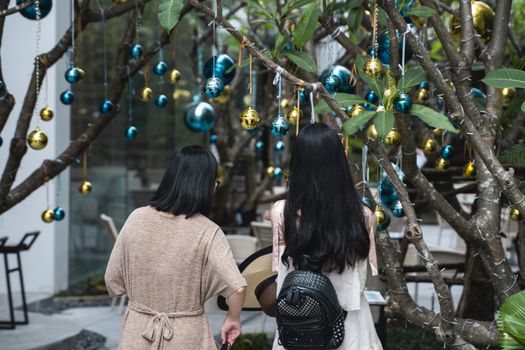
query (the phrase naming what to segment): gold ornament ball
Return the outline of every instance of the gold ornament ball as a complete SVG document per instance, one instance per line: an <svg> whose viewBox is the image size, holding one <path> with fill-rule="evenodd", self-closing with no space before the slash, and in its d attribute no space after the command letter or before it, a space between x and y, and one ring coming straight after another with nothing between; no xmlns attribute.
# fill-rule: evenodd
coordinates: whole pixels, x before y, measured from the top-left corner
<svg viewBox="0 0 525 350"><path fill-rule="evenodd" d="M289 124L296 125L298 119L299 121L302 116L303 116L303 112L298 109L297 106L295 106L286 114L286 118L289 123Z"/></svg>
<svg viewBox="0 0 525 350"><path fill-rule="evenodd" d="M172 95L173 100L177 102L189 102L191 99L191 93L189 90L179 89L175 89Z"/></svg>
<svg viewBox="0 0 525 350"><path fill-rule="evenodd" d="M371 138L373 139L377 139L378 138L378 134L376 129L375 124L371 124L367 129L366 131L366 135Z"/></svg>
<svg viewBox="0 0 525 350"><path fill-rule="evenodd" d="M170 70L167 76L167 79L170 84L176 84L180 81L181 77L181 75L180 71L176 69L171 69L173 70Z"/></svg>
<svg viewBox="0 0 525 350"><path fill-rule="evenodd" d="M77 68L79 72L80 79L83 79L85 76L85 72L82 68L78 67Z"/></svg>
<svg viewBox="0 0 525 350"><path fill-rule="evenodd" d="M153 97L153 90L149 87L145 86L140 90L138 95L140 100L144 102L146 102L150 101Z"/></svg>
<svg viewBox="0 0 525 350"><path fill-rule="evenodd" d="M401 138L401 136L399 132L395 129L392 129L386 136L384 142L388 145L395 145L399 143Z"/></svg>
<svg viewBox="0 0 525 350"><path fill-rule="evenodd" d="M432 139L427 139L424 144L423 146L423 150L426 155L434 153L437 147L437 146L436 142Z"/></svg>
<svg viewBox="0 0 525 350"><path fill-rule="evenodd" d="M364 69L365 74L370 77L376 78L380 76L383 70L383 68L380 60L375 57L371 58L365 62Z"/></svg>
<svg viewBox="0 0 525 350"><path fill-rule="evenodd" d="M491 7L485 3L481 1L474 1L471 6L473 22L474 27L476 32L480 34L483 40L486 41L490 40L493 23L495 14ZM459 41L461 38L461 22L459 18L453 16L450 26L456 40Z"/></svg>
<svg viewBox="0 0 525 350"><path fill-rule="evenodd" d="M515 207L512 207L510 211L510 218L514 221L520 221L522 219L522 215L519 209Z"/></svg>
<svg viewBox="0 0 525 350"><path fill-rule="evenodd" d="M43 212L42 213L41 217L44 222L46 223L50 223L54 221L55 217L54 212L54 210L50 209L48 209Z"/></svg>
<svg viewBox="0 0 525 350"><path fill-rule="evenodd" d="M276 169L272 166L268 166L270 167L267 167L266 172L267 175L271 177L272 177L274 173L274 169Z"/></svg>
<svg viewBox="0 0 525 350"><path fill-rule="evenodd" d="M374 211L374 212L376 219L376 225L378 226L382 226L385 222L386 221L386 217L385 213L381 207L377 206L376 207Z"/></svg>
<svg viewBox="0 0 525 350"><path fill-rule="evenodd" d="M476 168L473 162L472 161L468 161L465 165L463 171L463 175L468 178L472 178L476 177Z"/></svg>
<svg viewBox="0 0 525 350"><path fill-rule="evenodd" d="M502 91L502 106L506 108L510 106L510 104L516 93L516 89L514 88L503 88Z"/></svg>
<svg viewBox="0 0 525 350"><path fill-rule="evenodd" d="M287 170L289 169L285 170L284 175L284 179L287 183L289 181L290 177L291 174L289 170Z"/></svg>
<svg viewBox="0 0 525 350"><path fill-rule="evenodd" d="M240 119L241 124L243 128L250 130L250 129L254 129L258 124L260 120L260 118L259 114L254 108L250 107L248 107L248 108L241 112Z"/></svg>
<svg viewBox="0 0 525 350"><path fill-rule="evenodd" d="M450 164L450 162L449 161L444 159L440 157L436 159L436 164L435 162L436 169L441 170L439 171L444 171L449 168Z"/></svg>
<svg viewBox="0 0 525 350"><path fill-rule="evenodd" d="M35 150L41 150L46 147L46 146L48 142L48 138L46 134L39 128L38 127L28 135L27 140L28 143L31 148Z"/></svg>
<svg viewBox="0 0 525 350"><path fill-rule="evenodd" d="M433 130L433 134L437 137L441 137L443 135L444 131L443 129L437 128Z"/></svg>
<svg viewBox="0 0 525 350"><path fill-rule="evenodd" d="M291 103L289 99L288 99L285 98L280 101L280 107L283 109L287 110L291 107Z"/></svg>
<svg viewBox="0 0 525 350"><path fill-rule="evenodd" d="M416 93L416 102L420 103L424 103L428 101L430 97L430 94L428 89L419 89Z"/></svg>
<svg viewBox="0 0 525 350"><path fill-rule="evenodd" d="M366 109L360 105L359 104L354 104L348 114L350 118L355 117L361 113L366 111Z"/></svg>
<svg viewBox="0 0 525 350"><path fill-rule="evenodd" d="M229 99L231 90L229 85L226 85L224 88L223 93L219 96L210 100L214 103L221 104L226 103Z"/></svg>
<svg viewBox="0 0 525 350"><path fill-rule="evenodd" d="M43 121L49 121L53 119L54 113L52 109L48 107L44 107L40 112L40 116Z"/></svg>
<svg viewBox="0 0 525 350"><path fill-rule="evenodd" d="M92 185L89 181L85 180L80 184L79 188L79 192L84 195L88 195L91 193L92 189Z"/></svg>

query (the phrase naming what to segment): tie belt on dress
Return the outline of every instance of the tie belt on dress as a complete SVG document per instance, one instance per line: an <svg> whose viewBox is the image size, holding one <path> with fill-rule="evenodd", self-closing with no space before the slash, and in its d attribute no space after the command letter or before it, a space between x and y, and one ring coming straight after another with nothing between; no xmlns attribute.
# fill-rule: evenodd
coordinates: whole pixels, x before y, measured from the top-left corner
<svg viewBox="0 0 525 350"><path fill-rule="evenodd" d="M144 305L131 300L128 305L128 309L143 314L153 316L148 323L142 334L144 338L151 342L151 350L158 350L163 349L164 341L170 341L173 336L173 330L170 323L170 318L188 317L201 315L205 312L203 307L191 311L183 312L172 312L170 313L158 312L149 308Z"/></svg>

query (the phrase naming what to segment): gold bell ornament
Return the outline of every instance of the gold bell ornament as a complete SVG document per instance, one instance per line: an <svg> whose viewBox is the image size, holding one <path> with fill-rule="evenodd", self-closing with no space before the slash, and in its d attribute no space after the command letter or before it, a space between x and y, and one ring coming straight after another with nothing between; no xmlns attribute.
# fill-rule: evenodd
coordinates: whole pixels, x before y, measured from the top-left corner
<svg viewBox="0 0 525 350"><path fill-rule="evenodd" d="M450 162L449 161L444 159L440 157L437 157L435 165L437 170L444 171L449 168L450 164Z"/></svg>
<svg viewBox="0 0 525 350"><path fill-rule="evenodd" d="M522 219L522 215L519 209L515 207L512 207L510 211L510 218L514 221L520 221Z"/></svg>
<svg viewBox="0 0 525 350"><path fill-rule="evenodd" d="M399 143L401 138L401 136L399 132L394 128L387 134L384 140L387 145L395 145Z"/></svg>
<svg viewBox="0 0 525 350"><path fill-rule="evenodd" d="M372 57L365 62L364 69L364 73L368 76L374 78L376 78L380 76L383 70L382 64L380 60L376 57Z"/></svg>
<svg viewBox="0 0 525 350"><path fill-rule="evenodd" d="M179 89L175 89L172 95L173 100L177 102L189 102L191 99L191 93L189 90Z"/></svg>
<svg viewBox="0 0 525 350"><path fill-rule="evenodd" d="M50 209L46 209L48 210L43 211L41 217L43 222L44 221L46 223L50 223L54 221L55 217L54 210Z"/></svg>
<svg viewBox="0 0 525 350"><path fill-rule="evenodd" d="M298 119L299 121L303 116L303 112L296 106L295 106L286 114L286 118L289 123L289 124L296 125Z"/></svg>
<svg viewBox="0 0 525 350"><path fill-rule="evenodd" d="M424 103L428 101L430 97L430 93L428 89L426 89L420 88L416 93L415 99L417 103Z"/></svg>
<svg viewBox="0 0 525 350"><path fill-rule="evenodd" d="M52 109L48 107L44 107L40 112L40 118L44 121L49 121L53 119L54 113Z"/></svg>
<svg viewBox="0 0 525 350"><path fill-rule="evenodd" d="M48 138L46 134L38 127L28 135L27 140L28 143L31 148L35 150L41 150L46 147L46 146L48 142Z"/></svg>
<svg viewBox="0 0 525 350"><path fill-rule="evenodd" d="M514 88L503 88L501 92L502 92L502 106L506 108L510 106L510 104L516 93L516 89Z"/></svg>
<svg viewBox="0 0 525 350"><path fill-rule="evenodd" d="M490 40L495 14L491 7L487 4L481 1L473 1L471 6L473 22L474 27L477 33L479 33L485 42ZM451 29L454 34L455 38L459 41L461 38L461 22L459 18L453 17L451 24Z"/></svg>
<svg viewBox="0 0 525 350"><path fill-rule="evenodd" d="M84 195L88 195L90 194L92 190L92 185L90 181L85 180L80 184L79 188L79 192Z"/></svg>
<svg viewBox="0 0 525 350"><path fill-rule="evenodd" d="M173 69L169 71L167 77L167 81L171 84L175 85L176 84L180 81L181 77L181 75L180 71L176 69Z"/></svg>
<svg viewBox="0 0 525 350"><path fill-rule="evenodd" d="M371 138L373 139L377 139L378 138L378 134L376 129L375 124L371 124L367 129L366 131L366 135Z"/></svg>
<svg viewBox="0 0 525 350"><path fill-rule="evenodd" d="M259 114L255 109L250 106L250 107L241 112L240 119L241 124L243 128L250 130L255 128L258 124L260 120L260 118Z"/></svg>
<svg viewBox="0 0 525 350"><path fill-rule="evenodd" d="M382 208L378 206L376 206L374 212L376 219L376 225L379 226L383 226L386 221L386 215Z"/></svg>
<svg viewBox="0 0 525 350"><path fill-rule="evenodd" d="M212 102L217 104L221 104L225 103L229 100L231 93L230 95L231 90L229 85L226 85L223 90L222 94L219 96L215 98L211 99Z"/></svg>
<svg viewBox="0 0 525 350"><path fill-rule="evenodd" d="M153 97L153 91L150 87L146 86L139 91L139 92L138 96L141 101L146 102L150 101Z"/></svg>
<svg viewBox="0 0 525 350"><path fill-rule="evenodd" d="M291 107L291 103L289 99L283 98L280 102L280 107L285 110L287 110Z"/></svg>
<svg viewBox="0 0 525 350"><path fill-rule="evenodd" d="M365 108L358 104L354 104L351 109L348 113L349 117L351 118L356 116L363 112L367 111L366 110Z"/></svg>
<svg viewBox="0 0 525 350"><path fill-rule="evenodd" d="M431 154L435 152L437 147L437 146L436 142L432 139L431 140L430 138L426 140L423 146L423 150L426 155Z"/></svg>
<svg viewBox="0 0 525 350"><path fill-rule="evenodd" d="M473 161L468 161L464 167L463 171L463 175L468 178L472 178L476 177L476 169L475 165Z"/></svg>
<svg viewBox="0 0 525 350"><path fill-rule="evenodd" d="M275 168L272 166L270 166L266 168L266 174L271 177L273 177L274 172Z"/></svg>

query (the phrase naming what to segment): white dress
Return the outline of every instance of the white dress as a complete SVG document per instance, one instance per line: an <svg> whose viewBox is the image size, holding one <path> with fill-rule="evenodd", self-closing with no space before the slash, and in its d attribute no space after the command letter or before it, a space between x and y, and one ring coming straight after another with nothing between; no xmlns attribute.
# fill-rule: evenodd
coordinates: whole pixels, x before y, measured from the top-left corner
<svg viewBox="0 0 525 350"><path fill-rule="evenodd" d="M327 274L335 289L342 308L348 312L345 321L345 337L342 346L338 349L345 350L383 350L382 345L377 335L369 306L363 293L367 276L367 260L359 262L355 269L348 268L341 274L334 272ZM283 236L284 229L283 222L284 201L279 201L274 204L267 218L271 220L274 238L273 251L274 255L273 264L273 269L278 272L277 283L277 295L286 276L293 269L293 265L289 268L280 260L284 251ZM365 207L365 216L371 239L369 258L373 276L377 274L377 269L374 238L375 232L375 217L369 209ZM276 332L272 350L286 350L278 342L278 333Z"/></svg>

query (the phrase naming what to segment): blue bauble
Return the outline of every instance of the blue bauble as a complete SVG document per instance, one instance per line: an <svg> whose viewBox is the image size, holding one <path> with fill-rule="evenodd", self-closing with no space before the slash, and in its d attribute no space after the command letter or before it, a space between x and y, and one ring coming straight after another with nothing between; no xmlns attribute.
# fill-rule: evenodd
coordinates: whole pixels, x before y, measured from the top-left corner
<svg viewBox="0 0 525 350"><path fill-rule="evenodd" d="M378 225L376 226L376 230L379 232L383 231L388 228L391 222L390 214L389 216L385 211L385 223L384 221L383 225Z"/></svg>
<svg viewBox="0 0 525 350"><path fill-rule="evenodd" d="M336 65L331 67L324 71L321 75L320 81L324 84L326 89L331 93L337 92L350 93L351 91L351 86L350 86L352 74L349 69L345 67L340 65Z"/></svg>
<svg viewBox="0 0 525 350"><path fill-rule="evenodd" d="M42 19L48 15L51 10L52 6L52 0L40 0L39 2L40 14L40 19ZM20 11L20 14L26 18L32 20L37 20L36 5L34 4L31 5L25 8ZM28 1L26 0L17 0L15 4L19 5L23 3Z"/></svg>
<svg viewBox="0 0 525 350"><path fill-rule="evenodd" d="M408 94L401 92L397 98L395 99L394 104L395 110L402 113L409 113L410 110L412 105L412 102Z"/></svg>
<svg viewBox="0 0 525 350"><path fill-rule="evenodd" d="M101 113L107 116L111 115L114 107L112 102L110 100L106 99L100 104L99 109L100 113Z"/></svg>
<svg viewBox="0 0 525 350"><path fill-rule="evenodd" d="M217 143L218 138L216 134L211 134L210 137L210 143L215 144Z"/></svg>
<svg viewBox="0 0 525 350"><path fill-rule="evenodd" d="M72 68L68 68L65 73L65 78L68 83L73 84L77 83L82 78L82 74L79 68L75 67L70 67Z"/></svg>
<svg viewBox="0 0 525 350"><path fill-rule="evenodd" d="M379 194L379 197L382 203L387 207L391 207L393 203L399 199L396 189L389 177L384 177L380 182L378 190Z"/></svg>
<svg viewBox="0 0 525 350"><path fill-rule="evenodd" d="M65 105L69 105L73 103L74 99L74 94L70 89L66 90L60 95L60 101Z"/></svg>
<svg viewBox="0 0 525 350"><path fill-rule="evenodd" d="M232 81L235 76L235 72L236 70L235 65L235 61L229 56L225 54L220 54L220 55L209 58L204 65L203 72L206 79L208 79L214 76L222 80L224 85L228 85Z"/></svg>
<svg viewBox="0 0 525 350"><path fill-rule="evenodd" d="M485 100L486 98L486 96L484 92L477 88L473 87L471 90L473 97L478 98Z"/></svg>
<svg viewBox="0 0 525 350"><path fill-rule="evenodd" d="M365 205L372 210L374 210L374 206L375 207L372 201L372 200L365 196L363 196L362 199L363 204Z"/></svg>
<svg viewBox="0 0 525 350"><path fill-rule="evenodd" d="M0 80L0 94L4 93L5 91L5 84L4 82Z"/></svg>
<svg viewBox="0 0 525 350"><path fill-rule="evenodd" d="M284 136L288 133L289 129L289 125L287 121L284 117L280 116L277 117L277 118L272 121L271 131L274 136L279 138Z"/></svg>
<svg viewBox="0 0 525 350"><path fill-rule="evenodd" d="M418 89L425 89L429 90L430 88L430 86L428 81L424 81L419 84Z"/></svg>
<svg viewBox="0 0 525 350"><path fill-rule="evenodd" d="M162 108L166 106L168 102L168 99L166 95L162 94L158 95L160 96L157 96L154 102L157 107Z"/></svg>
<svg viewBox="0 0 525 350"><path fill-rule="evenodd" d="M440 152L440 157L446 160L450 160L453 157L454 153L454 149L452 145L447 145L443 146Z"/></svg>
<svg viewBox="0 0 525 350"><path fill-rule="evenodd" d="M340 88L341 83L339 78L334 75L330 75L325 78L323 82L323 83L327 91L331 94L333 94L337 92Z"/></svg>
<svg viewBox="0 0 525 350"><path fill-rule="evenodd" d="M308 103L310 92L304 88L300 90L299 97L301 105L305 104L307 101Z"/></svg>
<svg viewBox="0 0 525 350"><path fill-rule="evenodd" d="M136 138L138 131L138 129L134 126L129 126L126 130L125 135L127 139L132 139Z"/></svg>
<svg viewBox="0 0 525 350"><path fill-rule="evenodd" d="M222 80L217 77L212 77L208 79L207 80L203 89L206 96L207 97L211 99L219 97L223 93L224 89L224 84Z"/></svg>
<svg viewBox="0 0 525 350"><path fill-rule="evenodd" d="M399 200L397 200L392 204L391 209L393 216L400 218L404 216L404 210L402 204Z"/></svg>
<svg viewBox="0 0 525 350"><path fill-rule="evenodd" d="M215 113L213 107L209 104L205 102L200 102L197 100L191 104L188 110L186 111L184 120L186 125L189 130L196 132L206 132L210 131L213 127L215 122Z"/></svg>
<svg viewBox="0 0 525 350"><path fill-rule="evenodd" d="M373 104L377 104L379 101L379 97L375 91L374 90L370 90L366 95L365 98L367 101Z"/></svg>
<svg viewBox="0 0 525 350"><path fill-rule="evenodd" d="M280 141L277 141L274 147L275 153L280 153L284 152L285 148L285 144L284 142L279 140Z"/></svg>
<svg viewBox="0 0 525 350"><path fill-rule="evenodd" d="M262 140L258 140L255 144L255 148L257 152L262 152L264 148L264 142Z"/></svg>
<svg viewBox="0 0 525 350"><path fill-rule="evenodd" d="M140 44L136 43L137 44L133 44L130 50L130 54L132 58L136 59L142 56L144 52L144 50L142 46Z"/></svg>
<svg viewBox="0 0 525 350"><path fill-rule="evenodd" d="M360 105L365 108L365 109L369 111L373 111L376 110L376 106L372 104L367 103L364 103Z"/></svg>
<svg viewBox="0 0 525 350"><path fill-rule="evenodd" d="M273 178L278 181L282 179L284 174L282 169L279 167L275 167L273 171Z"/></svg>
<svg viewBox="0 0 525 350"><path fill-rule="evenodd" d="M390 45L390 40L388 30L384 30L378 37L378 49L377 58L385 65L390 66L390 52L391 54ZM397 36L399 44L399 62L401 63L402 58L403 40L402 36L397 32ZM405 60L408 61L412 56L412 52L407 42L406 44Z"/></svg>
<svg viewBox="0 0 525 350"><path fill-rule="evenodd" d="M56 207L54 210L54 220L57 221L62 221L65 217L66 214L64 209L61 207Z"/></svg>
<svg viewBox="0 0 525 350"><path fill-rule="evenodd" d="M153 71L156 75L160 76L164 75L167 71L168 67L166 63L164 61L160 61L153 67Z"/></svg>

